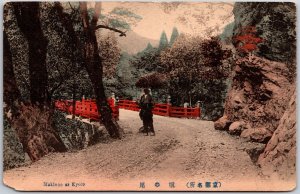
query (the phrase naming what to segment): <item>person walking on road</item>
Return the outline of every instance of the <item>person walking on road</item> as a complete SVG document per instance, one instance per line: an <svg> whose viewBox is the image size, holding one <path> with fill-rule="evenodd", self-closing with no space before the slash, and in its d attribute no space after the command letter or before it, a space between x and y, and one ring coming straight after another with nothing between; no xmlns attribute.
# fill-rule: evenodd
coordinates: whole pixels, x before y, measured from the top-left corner
<svg viewBox="0 0 300 194"><path fill-rule="evenodd" d="M143 130L147 136L150 131L150 133L152 132L154 136L155 134L153 123L153 115L152 110L154 105L153 102L152 97L150 94L150 90L147 88L144 89L144 94L141 96L139 104L140 108L141 108L140 113L140 117L143 121L143 126L144 130Z"/></svg>

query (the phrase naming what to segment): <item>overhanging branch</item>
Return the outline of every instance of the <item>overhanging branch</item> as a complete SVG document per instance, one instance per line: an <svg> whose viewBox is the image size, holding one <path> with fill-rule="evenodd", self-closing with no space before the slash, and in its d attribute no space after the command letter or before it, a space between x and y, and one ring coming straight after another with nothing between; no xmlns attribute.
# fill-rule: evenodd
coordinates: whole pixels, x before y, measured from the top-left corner
<svg viewBox="0 0 300 194"><path fill-rule="evenodd" d="M75 10L69 1L68 3L71 9L75 12Z"/></svg>
<svg viewBox="0 0 300 194"><path fill-rule="evenodd" d="M95 30L102 28L102 29L106 29L116 32L121 34L118 36L126 36L126 32L124 32L115 28L109 27L110 26L101 25L97 25L95 28Z"/></svg>

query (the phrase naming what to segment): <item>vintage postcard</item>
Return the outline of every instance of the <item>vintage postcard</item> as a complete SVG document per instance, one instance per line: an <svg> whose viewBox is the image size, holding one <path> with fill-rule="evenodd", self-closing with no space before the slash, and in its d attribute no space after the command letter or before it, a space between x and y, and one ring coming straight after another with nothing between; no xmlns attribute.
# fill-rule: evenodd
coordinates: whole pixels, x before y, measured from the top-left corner
<svg viewBox="0 0 300 194"><path fill-rule="evenodd" d="M296 4L291 2L107 2L96 1L80 2L56 1L30 2L15 2L3 3L3 86L4 90L3 101L3 185L19 191L293 191L296 187Z"/></svg>

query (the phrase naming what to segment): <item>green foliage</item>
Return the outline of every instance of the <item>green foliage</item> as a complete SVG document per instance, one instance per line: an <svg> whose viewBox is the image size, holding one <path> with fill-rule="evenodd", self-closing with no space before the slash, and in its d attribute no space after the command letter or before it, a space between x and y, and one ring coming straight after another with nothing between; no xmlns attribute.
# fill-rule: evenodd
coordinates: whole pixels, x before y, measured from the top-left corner
<svg viewBox="0 0 300 194"><path fill-rule="evenodd" d="M100 15L99 19L105 24L113 28L130 30L132 25L134 25L139 21L143 18L142 17L134 13L128 9L123 7L115 7L113 10L106 15Z"/></svg>
<svg viewBox="0 0 300 194"><path fill-rule="evenodd" d="M100 49L99 52L101 59L102 57L103 72L103 76L106 78L110 78L115 76L116 68L117 65L120 59L121 51L118 44L117 39L114 34L110 33L106 33L97 32L96 34L98 42L98 45Z"/></svg>
<svg viewBox="0 0 300 194"><path fill-rule="evenodd" d="M117 68L117 78L118 84L116 84L115 91L114 91L116 95L125 97L130 99L131 98L136 95L136 91L134 84L135 78L136 80L137 69L132 65L131 61L133 57L127 53L123 52L121 56L121 58Z"/></svg>
<svg viewBox="0 0 300 194"><path fill-rule="evenodd" d="M239 36L241 33L240 29L246 26L255 26L257 30L255 36L263 39L264 41L258 45L258 49L257 55L266 58L270 60L282 62L287 63L291 66L290 70L294 71L296 68L296 8L295 3L291 2L236 2L233 11L235 19L234 36Z"/></svg>
<svg viewBox="0 0 300 194"><path fill-rule="evenodd" d="M118 28L130 30L131 24L134 20L137 21L141 20L142 18L142 17L134 13L128 9L123 7L116 7L107 15L100 14L99 19L103 21L108 21L109 26L114 28ZM90 19L93 17L94 13L94 8L89 8L88 10L88 14Z"/></svg>
<svg viewBox="0 0 300 194"><path fill-rule="evenodd" d="M160 49L164 49L164 48L168 47L168 39L166 34L165 31L163 31L160 37L159 46L158 48Z"/></svg>
<svg viewBox="0 0 300 194"><path fill-rule="evenodd" d="M91 17L93 16L95 12L94 8L90 8L87 10L89 18L93 18Z"/></svg>
<svg viewBox="0 0 300 194"><path fill-rule="evenodd" d="M135 78L131 79L131 87L135 87L134 83L135 84L141 77L154 73L158 72L159 73L164 73L164 70L161 64L160 59L160 54L161 50L153 47L148 44L147 48L137 54L130 59L130 63L134 69L133 74L134 77ZM163 102L167 99L168 91L167 93L167 88L163 89L158 89L152 90L152 94L155 101L158 102ZM139 88L135 90L137 91L141 90ZM140 92L137 92L136 95L137 96Z"/></svg>
<svg viewBox="0 0 300 194"><path fill-rule="evenodd" d="M4 23L3 23L7 37L9 41L12 55L12 61L14 68L14 72L16 79L17 85L20 91L22 99L25 100L29 100L30 96L29 91L30 87L29 78L29 73L28 56L27 51L28 53L28 44L22 33L20 32L13 9L12 4L10 3L6 3L4 7L4 11L3 15Z"/></svg>
<svg viewBox="0 0 300 194"><path fill-rule="evenodd" d="M167 78L165 74L161 73L158 73L157 72L153 73L147 74L139 78L135 85L140 88L146 88L157 89L164 88L167 84Z"/></svg>
<svg viewBox="0 0 300 194"><path fill-rule="evenodd" d="M148 42L147 46L144 51L148 51L152 49L153 49L153 47L150 42L149 44Z"/></svg>
<svg viewBox="0 0 300 194"><path fill-rule="evenodd" d="M171 36L170 41L170 45L173 45L174 41L175 42L179 35L178 29L175 27L174 26Z"/></svg>
<svg viewBox="0 0 300 194"><path fill-rule="evenodd" d="M144 51L139 53L135 56L133 58L131 61L136 68L139 69L143 69L147 72L158 71L158 72L162 70L161 68L160 59L160 49L156 48L151 48L153 49L145 50Z"/></svg>
<svg viewBox="0 0 300 194"><path fill-rule="evenodd" d="M216 118L222 114L223 109L222 109L225 97L224 92L225 94L227 86L226 83L226 79L230 70L230 62L228 61L230 57L230 52L223 49L218 39L217 38L205 39L198 37L193 37L184 35L180 35L171 47L165 50L161 53L160 58L162 69L169 75L169 94L171 95L173 105L182 106L184 102L191 102L193 106L199 99L206 110L204 113L207 119L212 119ZM214 108L219 109L215 112Z"/></svg>
<svg viewBox="0 0 300 194"><path fill-rule="evenodd" d="M114 28L119 28L128 29L129 31L130 27L130 24L125 21L126 20L118 19L111 19L110 22L110 26Z"/></svg>
<svg viewBox="0 0 300 194"><path fill-rule="evenodd" d="M219 35L220 40L226 44L231 44L233 33L234 26L234 22L230 23L225 26L223 31L222 34Z"/></svg>
<svg viewBox="0 0 300 194"><path fill-rule="evenodd" d="M68 3L62 3L65 13L69 14L71 23L74 28L76 35L80 40L80 44L75 46L79 49L73 49L72 44L76 43L67 33L59 15L52 2L50 3L40 3L41 9L40 18L43 32L48 41L46 64L48 76L48 94L55 99L60 98L71 99L75 91L75 99L80 99L84 95L87 97L93 97L94 92L88 76L83 65L83 58L80 47L84 45L84 38L79 8L79 4L71 2L72 9ZM5 15L4 22L11 48L17 84L21 92L22 97L26 100L29 99L29 79L28 56L28 46L25 38L24 38L17 25L12 6L6 3ZM115 69L120 57L120 49L118 48L116 39L111 36L99 35L98 40L101 55L103 62L104 77L115 76ZM125 8L118 7L106 15L100 15L101 22L105 25L109 20L108 25L115 28L129 29L137 21L142 18ZM94 9L88 9L88 13L90 17L94 14Z"/></svg>
<svg viewBox="0 0 300 194"><path fill-rule="evenodd" d="M116 7L109 13L118 15L123 16L129 17L139 20L143 19L142 18L142 17L134 13L126 8L122 7Z"/></svg>
<svg viewBox="0 0 300 194"><path fill-rule="evenodd" d="M3 169L6 170L13 168L18 167L24 164L25 162L25 153L23 149L23 147L15 131L10 125L7 119L6 115L4 115L3 132Z"/></svg>

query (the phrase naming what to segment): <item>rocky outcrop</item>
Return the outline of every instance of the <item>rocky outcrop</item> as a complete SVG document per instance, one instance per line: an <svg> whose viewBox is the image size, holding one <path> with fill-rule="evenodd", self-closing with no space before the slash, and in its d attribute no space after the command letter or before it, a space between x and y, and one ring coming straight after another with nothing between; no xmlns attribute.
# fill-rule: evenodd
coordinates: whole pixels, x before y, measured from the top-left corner
<svg viewBox="0 0 300 194"><path fill-rule="evenodd" d="M100 126L98 122L90 122L90 120L77 117L73 119L71 115L66 115L65 113L55 110L53 114L52 124L55 128L59 129L58 133L69 151L74 151L83 149L91 145L93 145L105 139L108 135L105 130L104 126Z"/></svg>
<svg viewBox="0 0 300 194"><path fill-rule="evenodd" d="M222 117L214 123L214 128L217 130L227 130L232 122L228 119L226 115L225 115Z"/></svg>
<svg viewBox="0 0 300 194"><path fill-rule="evenodd" d="M240 136L244 138L248 138L250 140L261 143L267 143L270 139L272 135L272 132L263 127L259 128L249 128L243 131L240 135Z"/></svg>
<svg viewBox="0 0 300 194"><path fill-rule="evenodd" d="M229 121L234 123L227 128L231 134L239 134L254 141L263 142L267 142L271 137L277 127L290 99L290 86L294 85L296 64L296 31L295 27L296 21L296 8L294 3L288 2L240 2L235 3L233 11L234 15L234 22L232 42L234 46L239 46L236 37L242 34L245 27L253 27L255 36L261 38L263 41L257 45L258 49L255 52L248 56L237 58L236 64L233 67L233 75L231 88L227 95L225 106L224 115ZM236 123L237 122L244 122L244 127ZM241 55L243 53L235 53Z"/></svg>
<svg viewBox="0 0 300 194"><path fill-rule="evenodd" d="M246 150L253 162L258 164L265 169L269 168L273 174L274 170L287 177L291 178L290 174L295 174L296 136L296 121L295 102L296 98L295 87L296 54L295 27L296 9L294 3L286 2L281 3L277 2L272 3L268 2L264 3L260 2L243 2L235 4L233 12L235 16L233 36L241 36L243 27L252 27L256 30L255 36L264 40L256 46L259 48L253 53L245 56L241 53L236 53L242 56L237 56L236 62L233 66L232 84L226 99L224 114L216 123L219 130L227 130L231 134L240 134L240 136L249 140L267 144L264 148ZM227 117L227 123L232 122L232 124L223 128L219 123ZM233 37L234 46L239 46Z"/></svg>
<svg viewBox="0 0 300 194"><path fill-rule="evenodd" d="M247 126L245 122L241 121L236 121L232 123L229 128L228 133L234 135L240 135L244 130L249 128L248 124Z"/></svg>
<svg viewBox="0 0 300 194"><path fill-rule="evenodd" d="M278 126L269 142L268 143L263 153L259 157L258 164L264 168L272 171L276 171L280 174L285 176L287 178L295 174L296 156L296 91L294 91L288 107L280 121Z"/></svg>
<svg viewBox="0 0 300 194"><path fill-rule="evenodd" d="M251 58L242 58L236 62L236 64L231 89L228 94L225 104L224 116L215 122L215 128L219 130L229 130L230 133L235 134L241 134L241 136L259 142L267 142L271 137L276 128L278 127L279 121L287 107L290 96L290 88L291 84L289 80L288 67L283 63L271 61L254 56L249 57ZM224 123L224 118L226 118L226 123L233 123L227 127Z"/></svg>

